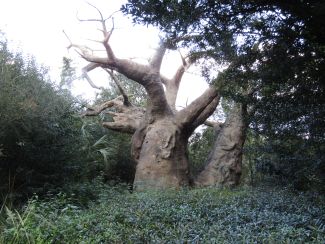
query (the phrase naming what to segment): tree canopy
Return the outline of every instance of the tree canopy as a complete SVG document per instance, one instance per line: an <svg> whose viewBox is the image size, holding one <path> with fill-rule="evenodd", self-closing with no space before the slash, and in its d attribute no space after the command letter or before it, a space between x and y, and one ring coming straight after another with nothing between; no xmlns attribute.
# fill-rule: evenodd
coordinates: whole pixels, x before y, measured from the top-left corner
<svg viewBox="0 0 325 244"><path fill-rule="evenodd" d="M270 141L279 140L276 151L283 151L280 161L286 162L292 166L291 170L306 169L306 159L319 177L324 173L324 155L325 123L325 61L324 21L325 5L323 1L242 1L238 0L204 1L149 1L136 1L130 0L122 8L123 12L131 15L135 23L151 24L160 28L165 35L181 41L178 45L189 49L192 53L212 59L215 63L224 65L226 69L218 75L218 80L222 80L224 85L221 92L223 96L239 101L246 100L254 112L250 118L250 125L257 133L266 136ZM242 90L252 89L253 95L249 97L243 95ZM290 144L291 150L284 149Z"/></svg>

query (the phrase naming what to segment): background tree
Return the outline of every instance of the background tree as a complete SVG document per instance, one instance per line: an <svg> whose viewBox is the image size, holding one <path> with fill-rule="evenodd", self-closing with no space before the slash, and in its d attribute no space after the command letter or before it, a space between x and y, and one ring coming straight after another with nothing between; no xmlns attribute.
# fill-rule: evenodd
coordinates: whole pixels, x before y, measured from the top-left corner
<svg viewBox="0 0 325 244"><path fill-rule="evenodd" d="M62 61L63 61L62 69L61 71L61 75L60 88L64 88L65 85L66 87L67 88L71 88L71 85L73 81L77 78L76 75L76 69L73 64L71 59L66 57L63 57Z"/></svg>

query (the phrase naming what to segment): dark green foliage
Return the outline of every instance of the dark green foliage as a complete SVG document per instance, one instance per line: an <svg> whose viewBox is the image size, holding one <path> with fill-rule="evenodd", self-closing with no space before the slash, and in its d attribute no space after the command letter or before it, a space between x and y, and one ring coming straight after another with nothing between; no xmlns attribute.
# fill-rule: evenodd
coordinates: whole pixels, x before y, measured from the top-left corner
<svg viewBox="0 0 325 244"><path fill-rule="evenodd" d="M64 86L68 86L66 87L70 88L72 83L76 78L76 74L75 67L74 67L71 59L66 57L63 57L63 64L62 68L61 75L60 87L63 88Z"/></svg>
<svg viewBox="0 0 325 244"><path fill-rule="evenodd" d="M289 184L299 190L305 190L312 189L324 192L325 171L323 157L320 153L325 150L323 145L318 145L307 139L300 138L299 136L292 137L290 138L286 136L280 140L276 138L262 136L250 131L245 147L245 165L249 171L247 175L249 177L248 182L255 185L260 181L272 177L276 180L278 184Z"/></svg>
<svg viewBox="0 0 325 244"><path fill-rule="evenodd" d="M193 54L213 60L217 63L225 64L227 68L217 77L216 81L223 85L222 96L238 101L246 101L251 111L255 111L250 118L250 126L267 141L266 144L274 149L268 151L276 161L271 163L286 166L277 168L286 176L291 175L290 180L299 181L307 177L301 175L301 172L309 172L308 175L313 175L315 180L325 185L323 174L325 162L324 156L325 123L325 40L324 36L325 2L318 0L267 1L261 0L243 1L239 0L215 1L206 0L196 1L136 1L130 0L122 8L123 13L132 15L134 22L157 25L167 37L178 38L182 40L178 45L183 46L191 50ZM264 154L264 150L261 146L252 150L261 150L260 155ZM246 96L247 91L254 91L252 96ZM311 184L307 179L304 187ZM207 70L202 67L204 74Z"/></svg>
<svg viewBox="0 0 325 244"><path fill-rule="evenodd" d="M203 168L204 167L207 160L209 154L212 149L214 142L214 132L212 128L208 127L201 133L196 133L190 138L189 145L189 158L190 162L191 172L193 176L197 175Z"/></svg>
<svg viewBox="0 0 325 244"><path fill-rule="evenodd" d="M86 208L75 202L74 197L60 194L49 199L41 201L34 198L29 203L21 214L7 210L7 218L0 223L1 239L2 243L29 243L128 243L323 243L325 239L325 226L323 197L313 194L292 193L287 189L264 188L250 189L239 189L231 191L226 189L203 189L175 191L171 190L165 192L157 191L129 194L125 188L117 188L101 186L94 187L102 189L98 201L89 203Z"/></svg>
<svg viewBox="0 0 325 244"><path fill-rule="evenodd" d="M70 94L65 90L58 90L49 82L46 70L36 65L34 59L26 58L19 54L13 54L8 49L5 41L0 44L0 146L1 150L0 163L0 192L4 195L10 191L15 192L17 196L25 197L34 192L40 193L60 186L68 176L78 174L75 170L75 164L81 164L82 155L80 154L81 138L80 134L81 120L75 115L79 108Z"/></svg>
<svg viewBox="0 0 325 244"><path fill-rule="evenodd" d="M133 182L135 171L135 163L130 154L131 140L131 135L119 133L104 128L96 121L92 119L84 119L84 125L82 126L83 142L83 146L82 148L87 158L87 167L82 171L85 175L85 179L90 180L97 177L100 172L102 171L105 181L113 181L131 183Z"/></svg>
<svg viewBox="0 0 325 244"><path fill-rule="evenodd" d="M63 187L65 189L74 182L80 182L92 180L102 173L106 182L112 180L132 183L136 165L129 155L131 139L129 135L124 135L104 129L98 122L91 119L80 119L81 108L79 103L63 86L68 86L75 77L75 71L71 64L71 60L64 58L61 76L62 80L59 89L49 82L46 70L36 65L34 60L25 58L20 54L13 54L8 50L6 41L2 41L0 55L0 153L0 186L1 199L16 201L24 200L33 193L43 194L49 191L54 192ZM119 77L131 96L131 101L138 105L143 104L143 97L144 91L123 78ZM98 102L118 96L117 91L113 87L110 91L102 93Z"/></svg>

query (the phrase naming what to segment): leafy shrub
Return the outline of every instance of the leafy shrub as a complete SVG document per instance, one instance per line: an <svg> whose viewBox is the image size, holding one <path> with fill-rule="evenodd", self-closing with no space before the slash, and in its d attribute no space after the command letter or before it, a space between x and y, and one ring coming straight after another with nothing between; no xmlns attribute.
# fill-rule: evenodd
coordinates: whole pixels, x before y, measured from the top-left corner
<svg viewBox="0 0 325 244"><path fill-rule="evenodd" d="M309 138L300 138L297 136L285 136L281 138L280 136L268 137L262 136L250 131L245 144L245 155L244 165L249 169L250 183L258 183L258 178L267 178L274 177L274 183L283 182L281 184L292 185L298 190L315 190L325 192L325 176L324 145L321 141L316 142Z"/></svg>
<svg viewBox="0 0 325 244"><path fill-rule="evenodd" d="M85 119L82 128L82 133L84 141L83 150L87 156L88 162L87 168L82 171L88 175L87 179L95 179L102 171L105 181L112 181L132 183L135 175L135 166L136 164L132 158L130 153L131 141L131 136L127 134L123 134L103 128L99 123L91 118L89 119Z"/></svg>
<svg viewBox="0 0 325 244"><path fill-rule="evenodd" d="M35 192L41 193L62 185L66 179L77 173L76 166L82 167L83 157L80 150L81 146L81 137L80 128L82 123L80 118L74 115L81 109L68 91L58 89L49 81L47 71L37 65L33 59L24 57L20 54L14 54L9 51L5 41L0 42L0 152L0 194L6 194L9 189L16 194L16 199L25 198ZM9 186L7 182L12 182Z"/></svg>
<svg viewBox="0 0 325 244"><path fill-rule="evenodd" d="M191 190L185 189L178 191L171 190L163 192L159 191L142 192L130 194L125 187L113 187L105 186L101 192L97 201L90 202L87 207L83 207L70 197L63 194L56 195L47 201L31 200L21 215L26 217L22 224L17 224L19 218L18 213L11 212L7 214L7 219L3 220L1 227L3 233L1 242L9 243L15 238L16 243L69 243L117 243L121 242L130 243L187 243L325 243L325 209L323 205L324 197L305 193L296 194L286 189L279 189L265 188L232 190L226 189L199 189Z"/></svg>

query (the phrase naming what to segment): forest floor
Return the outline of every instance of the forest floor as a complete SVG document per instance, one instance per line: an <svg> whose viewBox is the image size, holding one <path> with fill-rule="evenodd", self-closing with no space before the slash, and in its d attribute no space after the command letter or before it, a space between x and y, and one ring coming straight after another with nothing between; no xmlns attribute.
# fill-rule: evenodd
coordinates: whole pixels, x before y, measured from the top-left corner
<svg viewBox="0 0 325 244"><path fill-rule="evenodd" d="M24 208L18 211L3 206L0 215L0 243L325 243L325 213L324 196L314 193L295 192L287 188L271 187L242 187L238 189L191 189L130 193L125 186L109 186L96 181L95 183L81 184L74 186L68 193L50 194L41 200L35 196L28 202Z"/></svg>

